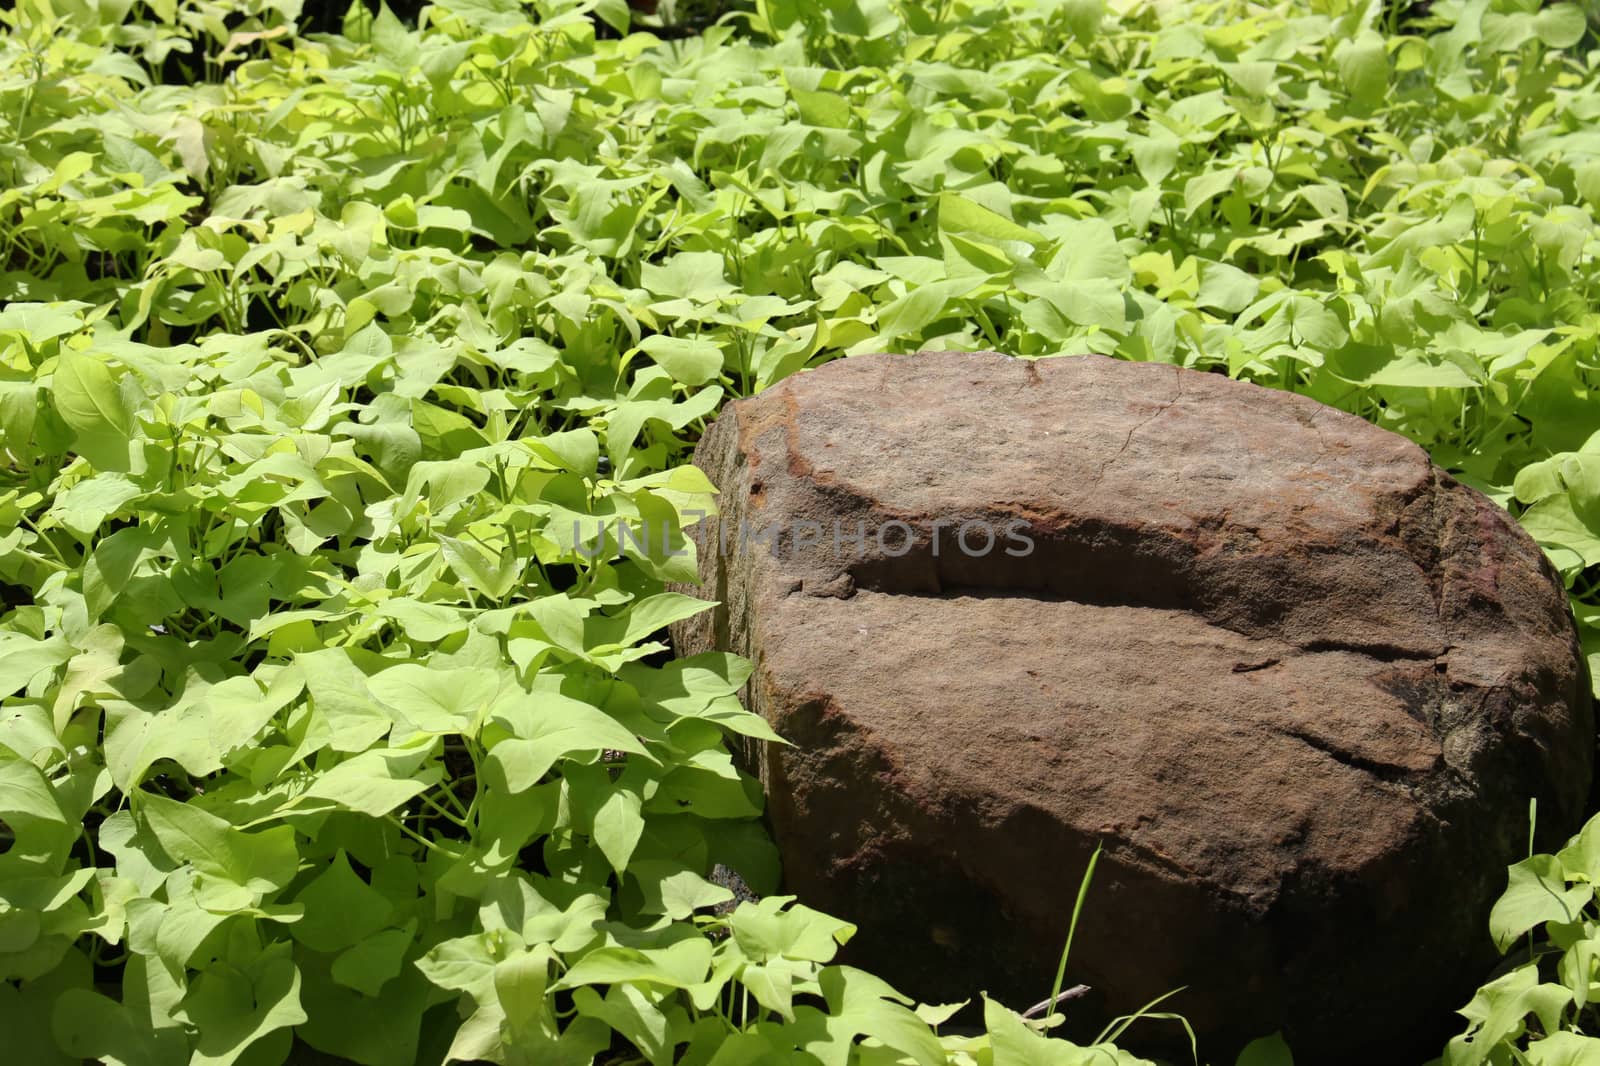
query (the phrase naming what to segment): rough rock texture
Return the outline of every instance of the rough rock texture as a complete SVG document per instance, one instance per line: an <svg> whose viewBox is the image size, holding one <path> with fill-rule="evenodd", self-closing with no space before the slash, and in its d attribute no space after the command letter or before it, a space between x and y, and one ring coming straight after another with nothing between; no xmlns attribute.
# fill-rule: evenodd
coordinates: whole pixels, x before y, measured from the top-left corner
<svg viewBox="0 0 1600 1066"><path fill-rule="evenodd" d="M1439 470L1407 440L1304 398L1175 367L1079 357L1026 362L991 353L850 357L731 405L706 435L694 459L722 490L724 548L704 537L701 593L723 605L675 628L680 654L729 649L756 661L747 701L797 746L745 753L765 783L789 892L862 925L850 955L929 1002L990 993L1019 1008L1047 996L1080 879L1096 842L1105 844L1067 973L1102 997L1071 1012L1096 1024L1182 985L1188 989L1161 1006L1185 1014L1219 1062L1231 1044L1284 1027L1300 1062L1416 1061L1493 961L1486 914L1526 841L1529 796L1549 841L1574 830L1590 785L1595 726L1567 599L1537 547L1500 508ZM740 541L740 525L781 532L775 543Z"/></svg>

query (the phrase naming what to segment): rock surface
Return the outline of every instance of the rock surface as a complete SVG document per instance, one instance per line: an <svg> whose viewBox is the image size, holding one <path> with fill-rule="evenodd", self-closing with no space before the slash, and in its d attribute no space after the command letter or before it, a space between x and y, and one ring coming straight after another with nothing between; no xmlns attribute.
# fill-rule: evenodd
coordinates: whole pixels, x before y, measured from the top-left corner
<svg viewBox="0 0 1600 1066"><path fill-rule="evenodd" d="M729 649L755 660L747 701L796 746L744 753L764 782L789 892L861 926L849 957L934 1003L989 993L1019 1009L1047 996L1081 878L1096 843L1104 846L1066 974L1101 997L1071 1012L1097 1024L1183 985L1161 1008L1186 1015L1217 1062L1242 1041L1283 1027L1300 1062L1414 1061L1438 1052L1428 1020L1447 1026L1495 957L1485 922L1509 864L1526 852L1528 797L1537 796L1540 828L1552 842L1576 828L1589 789L1595 741L1588 687L1564 593L1536 545L1490 500L1452 480L1407 440L1310 400L1200 372L1086 356L1023 362L992 353L927 353L841 359L729 406L703 439L694 460L721 489L721 537L703 536L700 591L722 606L674 628L680 654Z"/></svg>

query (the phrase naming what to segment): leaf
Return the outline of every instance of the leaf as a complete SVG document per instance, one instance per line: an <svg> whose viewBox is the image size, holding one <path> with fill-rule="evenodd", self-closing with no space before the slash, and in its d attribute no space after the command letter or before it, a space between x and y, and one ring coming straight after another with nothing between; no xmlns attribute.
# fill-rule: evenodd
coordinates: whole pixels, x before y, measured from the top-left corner
<svg viewBox="0 0 1600 1066"><path fill-rule="evenodd" d="M65 990L57 1001L51 1017L51 1026L57 1045L78 1061L92 1059L129 1066L186 1066L191 1060L187 1039L178 1025L152 1027L147 1020L138 1019L124 1005L96 992L77 988Z"/></svg>
<svg viewBox="0 0 1600 1066"><path fill-rule="evenodd" d="M1526 1015L1535 1014L1548 1033L1559 1031L1560 1012L1571 1001L1571 993L1562 987L1540 984L1535 964L1525 964L1483 985L1475 994L1471 1002L1459 1012L1469 1020L1469 1032L1451 1039L1445 1058L1451 1065L1478 1066L1488 1060L1491 1052L1504 1041L1514 1040L1527 1030Z"/></svg>
<svg viewBox="0 0 1600 1066"><path fill-rule="evenodd" d="M129 504L143 496L145 489L125 475L116 473L102 473L79 482L57 496L51 510L67 529L87 543L106 521L124 512Z"/></svg>
<svg viewBox="0 0 1600 1066"><path fill-rule="evenodd" d="M1125 302L1120 282L1106 278L1075 278L1063 281L1053 280L1032 270L1023 269L1018 272L1015 285L1019 291L1039 298L1058 317L1056 321L1077 326L1097 326L1104 329L1121 330L1126 326ZM1029 304L1023 315L1031 326L1049 334L1054 331L1050 318L1044 317L1038 304Z"/></svg>
<svg viewBox="0 0 1600 1066"><path fill-rule="evenodd" d="M287 943L280 942L264 949L255 962L242 971L220 966L202 972L192 980L182 1005L182 1011L199 1032L192 1061L193 1066L232 1066L258 1041L279 1036L285 1052L289 1045L287 1029L308 1020L300 1001L300 978Z"/></svg>
<svg viewBox="0 0 1600 1066"><path fill-rule="evenodd" d="M611 789L594 815L592 833L595 842L607 859L614 871L620 874L627 868L628 861L643 834L645 823L641 813L641 799L635 792L621 789Z"/></svg>
<svg viewBox="0 0 1600 1066"><path fill-rule="evenodd" d="M1555 855L1564 873L1564 877L1575 881L1581 878L1600 883L1600 819L1591 818L1573 838Z"/></svg>
<svg viewBox="0 0 1600 1066"><path fill-rule="evenodd" d="M1078 219L1054 223L1050 231L1060 244L1045 272L1050 279L1063 282L1122 282L1130 276L1128 257L1122 248L1115 228L1102 219Z"/></svg>
<svg viewBox="0 0 1600 1066"><path fill-rule="evenodd" d="M737 290L724 279L724 257L712 252L678 252L664 266L647 263L642 266L642 284L646 290L659 296L690 299L700 302L710 302L721 296L734 294Z"/></svg>
<svg viewBox="0 0 1600 1066"><path fill-rule="evenodd" d="M429 950L416 964L429 981L442 988L465 992L481 1002L490 999L493 993L494 968L500 957L505 938L498 932L481 932L471 935L444 940Z"/></svg>
<svg viewBox="0 0 1600 1066"><path fill-rule="evenodd" d="M499 679L494 675L471 670L440 670L417 664L408 663L391 667L367 678L367 688L395 716L418 731L438 735L475 732L477 724L499 690Z"/></svg>
<svg viewBox="0 0 1600 1066"><path fill-rule="evenodd" d="M849 100L836 93L812 91L791 87L790 94L797 104L801 119L811 125L839 129L848 128L852 122Z"/></svg>
<svg viewBox="0 0 1600 1066"><path fill-rule="evenodd" d="M674 1030L667 1016L644 991L627 983L609 987L603 999L587 986L573 992L573 1002L582 1014L600 1021L620 1034L642 1052L652 1065L673 1063L675 1045Z"/></svg>
<svg viewBox="0 0 1600 1066"><path fill-rule="evenodd" d="M938 221L941 232L972 233L995 240L1017 241L1033 245L1042 240L1025 228L986 207L956 193L946 192L940 195L938 202Z"/></svg>
<svg viewBox="0 0 1600 1066"><path fill-rule="evenodd" d="M1326 350L1332 350L1342 345L1347 338L1347 334L1338 316L1324 302L1304 295L1296 294L1284 307L1284 313L1294 334L1301 342Z"/></svg>
<svg viewBox="0 0 1600 1066"><path fill-rule="evenodd" d="M732 913L731 924L733 937L745 954L756 960L767 961L779 957L825 963L832 960L840 946L854 936L855 926L798 904L789 905L794 897L767 896L753 904L743 903Z"/></svg>
<svg viewBox="0 0 1600 1066"><path fill-rule="evenodd" d="M372 25L371 42L378 55L393 68L402 72L416 66L421 54L421 49L414 35L407 31L404 25L386 6L382 4Z"/></svg>
<svg viewBox="0 0 1600 1066"><path fill-rule="evenodd" d="M867 1035L909 1056L922 1066L942 1066L947 1060L938 1039L913 1011L895 999L903 998L884 982L852 967L829 966L820 973L819 984L831 1010L825 1025L829 1036L844 1043L856 1035Z"/></svg>
<svg viewBox="0 0 1600 1066"><path fill-rule="evenodd" d="M303 917L289 927L289 932L297 942L319 952L338 952L363 942L387 927L394 908L386 896L372 888L353 871L342 849L336 852L329 866L306 886L294 899L304 907Z"/></svg>
<svg viewBox="0 0 1600 1066"><path fill-rule="evenodd" d="M297 654L294 661L304 678L313 711L326 723L330 733L329 743L333 750L343 752L360 752L370 747L394 726L396 719L381 706L366 684L366 678L344 649L325 648Z"/></svg>
<svg viewBox="0 0 1600 1066"><path fill-rule="evenodd" d="M613 638L614 643L625 646L632 645L664 629L672 623L700 614L715 606L714 602L675 592L666 592L643 598L632 604L605 629L606 636ZM616 623L621 623L623 631L619 634L615 633Z"/></svg>
<svg viewBox="0 0 1600 1066"><path fill-rule="evenodd" d="M1533 17L1534 31L1542 43L1551 48L1562 49L1569 48L1579 43L1589 28L1583 9L1579 6L1571 3L1557 3L1542 7Z"/></svg>
<svg viewBox="0 0 1600 1066"><path fill-rule="evenodd" d="M443 773L437 768L419 772L418 768L429 754L429 749L384 749L375 748L360 753L318 773L313 782L294 802L323 800L319 806L331 805L380 818L437 783Z"/></svg>
<svg viewBox="0 0 1600 1066"><path fill-rule="evenodd" d="M1335 52L1340 78L1351 97L1364 106L1371 107L1381 103L1388 88L1389 70L1387 51L1383 38L1373 29L1365 29L1356 38L1341 43Z"/></svg>
<svg viewBox="0 0 1600 1066"><path fill-rule="evenodd" d="M985 996L984 1001L984 1019L996 1066L1027 1063L1042 1066L1090 1066L1094 1061L1094 1053L1085 1051L1063 1041L1053 1041L1030 1029L1018 1015Z"/></svg>
<svg viewBox="0 0 1600 1066"><path fill-rule="evenodd" d="M1235 313L1242 311L1254 301L1259 290L1258 281L1246 272L1224 263L1206 262L1201 269L1201 286L1195 302L1200 306L1226 312Z"/></svg>
<svg viewBox="0 0 1600 1066"><path fill-rule="evenodd" d="M1339 376L1354 383L1367 387L1385 386L1435 388L1468 388L1479 384L1455 363L1430 360L1422 352L1400 351L1388 355L1383 362L1374 365L1349 362L1340 362Z"/></svg>
<svg viewBox="0 0 1600 1066"><path fill-rule="evenodd" d="M681 402L655 401L631 401L618 404L611 416L607 427L606 446L613 470L623 470L641 428L649 421L660 422L674 429L680 429L712 412L722 398L722 389L716 385L708 385Z"/></svg>
<svg viewBox="0 0 1600 1066"><path fill-rule="evenodd" d="M1587 519L1579 514L1570 495L1562 494L1542 498L1520 516L1519 520L1525 530L1548 550L1552 548L1565 548L1575 553L1586 567L1600 561L1600 532L1593 518Z"/></svg>
<svg viewBox="0 0 1600 1066"><path fill-rule="evenodd" d="M675 863L658 860L636 860L628 864L627 871L639 888L644 898L644 911L648 914L662 914L675 920L685 919L696 910L721 904L735 898L731 890L707 880L698 874Z"/></svg>
<svg viewBox="0 0 1600 1066"><path fill-rule="evenodd" d="M688 386L698 386L714 380L721 374L724 360L721 348L714 342L657 335L644 338L640 343L640 348L669 373L675 381Z"/></svg>
<svg viewBox="0 0 1600 1066"><path fill-rule="evenodd" d="M259 896L284 888L295 875L299 863L293 830L285 826L247 833L233 828L228 822L189 803L180 802L152 793L140 792L135 811L143 829L151 834L171 860L192 864L196 870L241 887Z"/></svg>
<svg viewBox="0 0 1600 1066"><path fill-rule="evenodd" d="M1149 185L1158 186L1177 166L1181 144L1179 139L1163 131L1155 131L1151 134L1130 140L1130 149L1140 174Z"/></svg>
<svg viewBox="0 0 1600 1066"><path fill-rule="evenodd" d="M1600 1066L1600 1038L1568 1031L1554 1033L1529 1043L1526 1053L1527 1061L1534 1066Z"/></svg>
<svg viewBox="0 0 1600 1066"><path fill-rule="evenodd" d="M0 630L0 696L10 696L21 690L37 675L65 664L74 655L74 650L62 636L56 634L45 640L38 640L20 632Z"/></svg>
<svg viewBox="0 0 1600 1066"><path fill-rule="evenodd" d="M1234 1066L1293 1066L1294 1061L1293 1056L1281 1033L1252 1040L1240 1053Z"/></svg>
<svg viewBox="0 0 1600 1066"><path fill-rule="evenodd" d="M468 624L458 611L441 604L429 603L406 597L385 600L373 611L378 616L394 620L407 637L426 643L441 641L465 630ZM400 679L393 679L390 684L401 687ZM376 694L377 690L369 683L369 689Z"/></svg>
<svg viewBox="0 0 1600 1066"><path fill-rule="evenodd" d="M740 980L763 1008L775 1012L789 1022L795 1021L793 1002L793 986L794 970L791 964L781 961L768 964L747 964L738 976Z"/></svg>
<svg viewBox="0 0 1600 1066"><path fill-rule="evenodd" d="M65 350L58 355L50 393L55 410L76 435L78 449L101 470L129 470L127 446L133 435L133 414L105 363L94 356Z"/></svg>
<svg viewBox="0 0 1600 1066"><path fill-rule="evenodd" d="M14 985L8 982L0 987L0 1024L5 1025L8 1036L8 1051L15 1061L33 1066L79 1066L81 1059L72 1058L53 1036L48 1020L64 1000L71 1004L69 997L86 993L90 978L87 961L70 955L62 965L41 978Z"/></svg>
<svg viewBox="0 0 1600 1066"><path fill-rule="evenodd" d="M509 543L492 558L487 549L475 542L470 542L439 534L437 538L441 551L453 570L467 587L495 601L503 600L522 580L521 563Z"/></svg>
<svg viewBox="0 0 1600 1066"><path fill-rule="evenodd" d="M1239 176L1238 170L1212 170L1188 179L1184 185L1183 198L1185 209L1192 216L1203 206L1219 195L1232 189Z"/></svg>
<svg viewBox="0 0 1600 1066"><path fill-rule="evenodd" d="M331 972L334 981L370 997L380 996L385 985L401 973L405 957L415 940L414 922L403 929L389 929L364 937L344 952L334 961Z"/></svg>
<svg viewBox="0 0 1600 1066"><path fill-rule="evenodd" d="M598 477L599 442L593 431L585 428L562 433L550 434L540 438L528 441L529 447L560 469L568 470L591 479Z"/></svg>
<svg viewBox="0 0 1600 1066"><path fill-rule="evenodd" d="M24 335L36 348L48 341L72 334L84 327L81 311L90 305L79 301L60 303L8 302L0 312L0 331L13 331Z"/></svg>
<svg viewBox="0 0 1600 1066"><path fill-rule="evenodd" d="M499 712L511 726L515 736L498 742L489 750L489 764L499 775L496 784L509 792L521 792L535 785L559 759L577 752L595 752L606 749L645 754L645 748L635 736L598 708L556 693L538 692L504 706Z"/></svg>
<svg viewBox="0 0 1600 1066"><path fill-rule="evenodd" d="M640 983L670 988L690 988L704 981L711 963L712 951L710 941L692 936L665 947L642 950L620 946L600 948L579 958L554 985L555 989L567 989L589 984Z"/></svg>
<svg viewBox="0 0 1600 1066"><path fill-rule="evenodd" d="M1560 863L1553 855L1535 855L1510 867L1507 890L1494 905L1490 915L1490 929L1497 946L1503 953L1520 937L1544 922L1572 922L1593 897L1593 887L1586 883L1568 885Z"/></svg>
<svg viewBox="0 0 1600 1066"><path fill-rule="evenodd" d="M204 182L211 169L211 154L208 149L212 138L206 126L196 118L179 114L171 119L163 141L172 144L186 173L198 182Z"/></svg>
<svg viewBox="0 0 1600 1066"><path fill-rule="evenodd" d="M951 301L968 293L982 281L980 276L968 276L929 283L912 289L903 296L890 303L879 312L877 322L879 339L887 339L918 335L928 326L946 314Z"/></svg>
<svg viewBox="0 0 1600 1066"><path fill-rule="evenodd" d="M0 877L14 877L56 873L79 831L68 818L49 783L39 769L7 747L0 746L0 820L8 826L13 839L9 848L0 858Z"/></svg>

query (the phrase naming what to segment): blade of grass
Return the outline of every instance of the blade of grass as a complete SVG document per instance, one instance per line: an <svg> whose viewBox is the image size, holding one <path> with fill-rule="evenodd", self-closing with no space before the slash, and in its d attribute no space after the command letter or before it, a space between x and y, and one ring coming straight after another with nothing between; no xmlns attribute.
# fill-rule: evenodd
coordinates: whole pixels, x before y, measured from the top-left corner
<svg viewBox="0 0 1600 1066"><path fill-rule="evenodd" d="M1090 858L1080 884L1079 889L1070 920L1068 934L1058 964L1048 1002L1053 1005L1060 999L1069 954L1076 930L1097 863L1103 848L1103 843L1098 843Z"/></svg>

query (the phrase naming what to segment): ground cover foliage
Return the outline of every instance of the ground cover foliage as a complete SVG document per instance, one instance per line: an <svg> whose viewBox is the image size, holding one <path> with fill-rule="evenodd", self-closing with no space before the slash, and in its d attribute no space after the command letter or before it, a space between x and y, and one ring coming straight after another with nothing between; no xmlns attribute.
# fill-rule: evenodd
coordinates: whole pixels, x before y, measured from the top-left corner
<svg viewBox="0 0 1600 1066"><path fill-rule="evenodd" d="M1596 404L1600 96L1586 18L1572 5L1449 0L1411 9L1347 3L764 0L691 37L630 33L623 0L441 0L408 25L386 12L304 13L296 0L23 0L0 16L0 1012L10 1056L26 1063L277 1065L298 1045L375 1066L441 1062L1130 1063L1127 1053L1070 1046L993 1002L976 1032L833 959L850 926L779 895L737 905L709 876L720 862L765 895L779 887L757 787L730 762L729 733L774 738L734 695L750 667L727 655L670 661L659 631L700 605L662 587L695 571L683 526L714 500L686 452L718 406L820 361L867 350L992 347L1027 358L1090 351L1199 367L1306 393L1405 434L1519 515L1568 582L1590 656L1600 650L1600 405ZM1523 961L1479 991L1446 1062L1600 1063L1593 1027L1599 827L1516 866L1493 933ZM652 543L601 541L619 522L657 531ZM1270 1042L1246 1058L1282 1061Z"/></svg>

